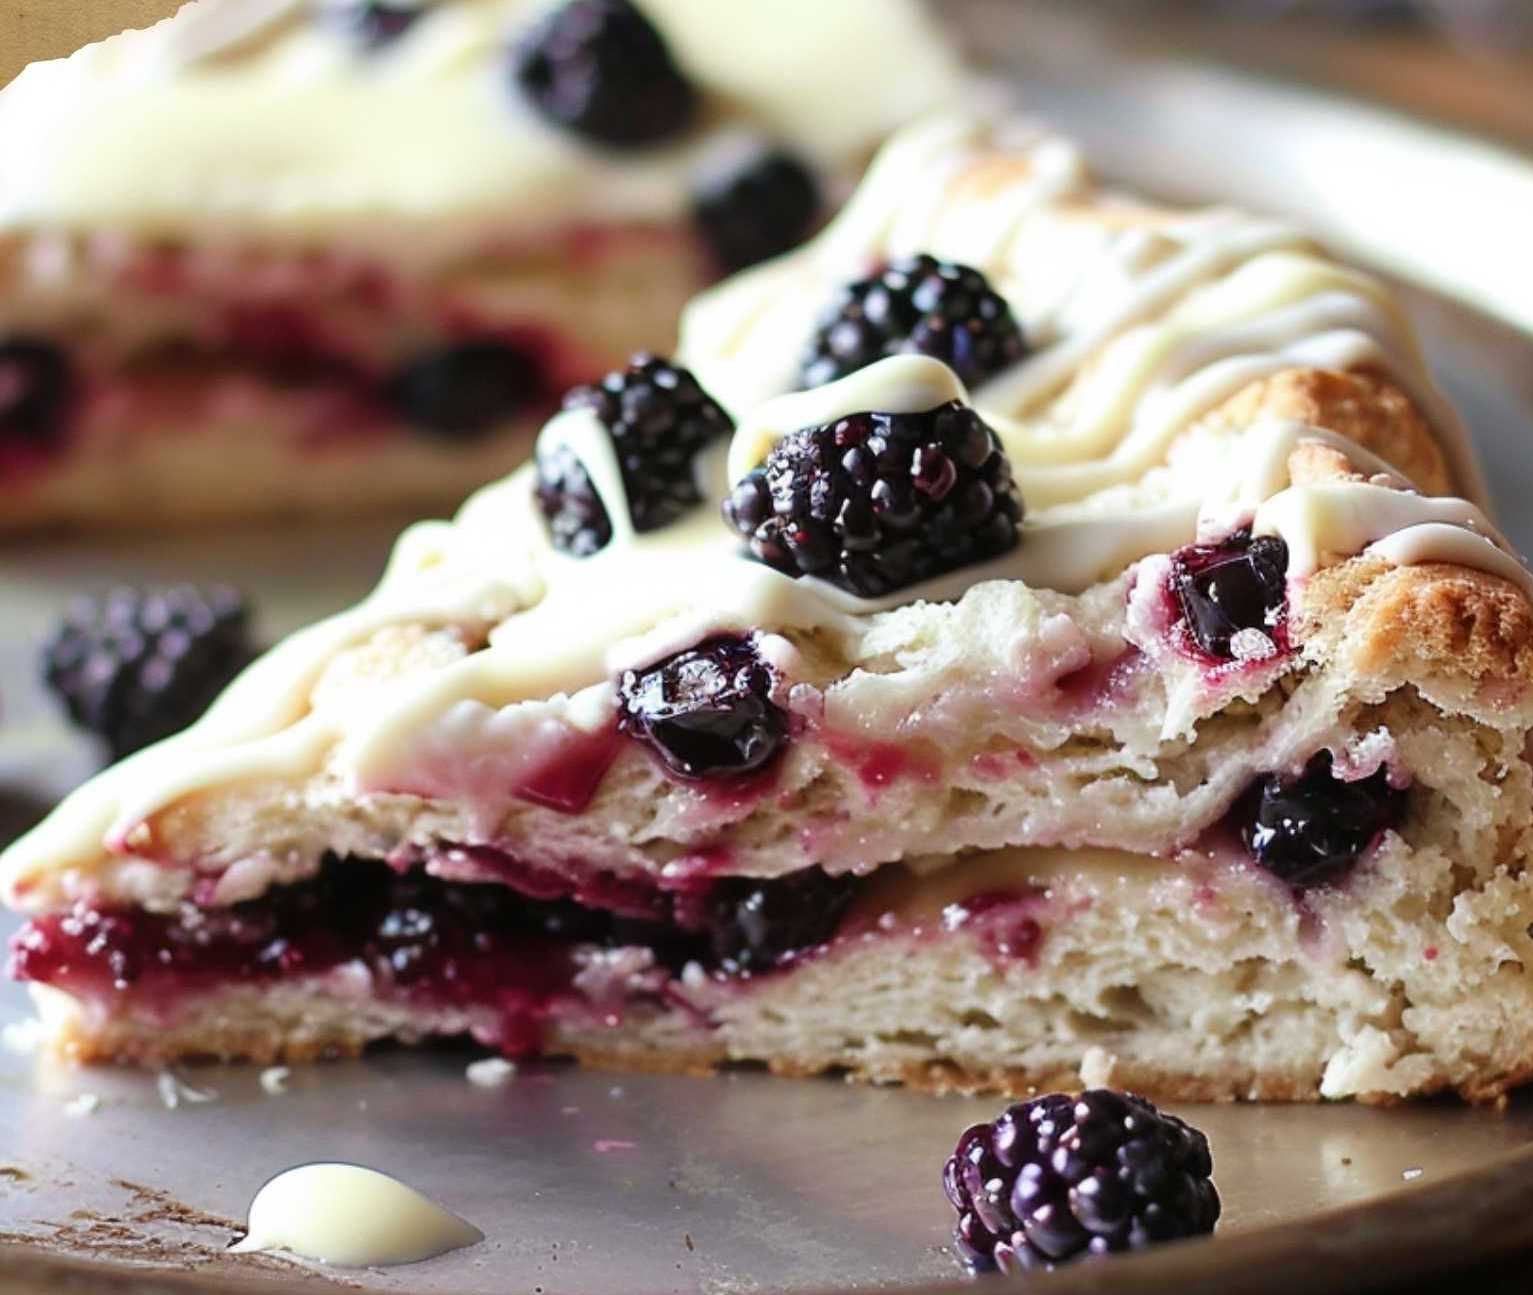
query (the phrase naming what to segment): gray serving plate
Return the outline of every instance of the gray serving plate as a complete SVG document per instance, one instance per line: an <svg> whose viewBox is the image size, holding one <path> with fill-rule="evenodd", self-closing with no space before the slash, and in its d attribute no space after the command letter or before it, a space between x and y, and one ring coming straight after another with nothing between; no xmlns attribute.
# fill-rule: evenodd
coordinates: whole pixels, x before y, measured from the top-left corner
<svg viewBox="0 0 1533 1295"><path fill-rule="evenodd" d="M251 1068L186 1071L175 1107L165 1105L160 1077L107 1070L73 1071L0 1045L0 1287L27 1290L276 1290L319 1283L384 1290L547 1293L929 1290L957 1279L938 1171L960 1130L1000 1104L742 1072L704 1081L529 1067L501 1089L467 1083L468 1051L393 1052L295 1071L286 1094L268 1095ZM992 54L1018 67L1038 111L1078 134L1112 174L1172 196L1227 199L1293 212L1344 250L1405 280L1441 379L1474 427L1506 528L1532 549L1533 342L1529 260L1495 213L1533 210L1533 168L1513 155L1364 107L1211 69L1083 47L1078 25L1046 16L1027 29L1003 0L953 6ZM1067 1270L1042 1283L1050 1291L1344 1291L1533 1246L1533 1101L1498 1111L1455 1105L1177 1108L1210 1134L1226 1214L1217 1239ZM272 637L361 595L381 567L393 522L318 531L243 531L212 537L33 543L0 551L0 839L7 839L93 768L95 752L59 724L33 682L35 645L69 596L119 580L226 579L252 590ZM340 1273L272 1258L224 1255L253 1192L275 1171L313 1159L350 1159L398 1174L484 1229L484 1244L405 1269ZM0 1025L26 1016L24 995L0 987ZM1424 215L1406 200L1427 192L1436 206Z"/></svg>

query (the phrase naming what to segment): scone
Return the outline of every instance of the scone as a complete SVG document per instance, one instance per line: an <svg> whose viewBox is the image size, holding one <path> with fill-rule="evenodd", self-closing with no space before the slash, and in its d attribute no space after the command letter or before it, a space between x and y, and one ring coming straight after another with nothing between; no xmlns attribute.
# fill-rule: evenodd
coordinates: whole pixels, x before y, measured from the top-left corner
<svg viewBox="0 0 1533 1295"><path fill-rule="evenodd" d="M142 527L278 513L342 513L395 506L444 508L522 459L565 388L596 377L640 347L670 348L679 309L705 282L799 242L850 189L875 146L899 123L952 99L959 81L954 59L915 0L790 0L728 7L701 0L195 0L164 22L28 68L0 96L0 530L75 523Z"/></svg>
<svg viewBox="0 0 1533 1295"><path fill-rule="evenodd" d="M1019 1091L1091 1078L1175 1098L1390 1097L1444 1090L1491 1099L1533 1072L1529 856L1533 650L1530 575L1479 509L1469 452L1389 294L1284 226L1234 213L1160 210L1097 189L1067 142L1011 124L934 120L894 140L844 214L802 252L721 286L689 311L678 364L647 357L572 395L541 435L536 462L474 496L454 519L407 530L379 589L355 609L293 636L252 667L196 726L93 780L2 859L4 896L31 917L13 949L58 1047L79 1059L298 1058L465 1030L505 1051L683 1071L753 1060L790 1074L840 1069L870 1080Z"/></svg>

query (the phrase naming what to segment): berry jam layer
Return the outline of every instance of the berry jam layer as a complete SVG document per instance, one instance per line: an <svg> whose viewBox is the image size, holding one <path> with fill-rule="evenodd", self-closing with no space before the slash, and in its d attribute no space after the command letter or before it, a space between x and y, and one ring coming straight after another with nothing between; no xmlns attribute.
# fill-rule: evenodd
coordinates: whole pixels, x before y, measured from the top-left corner
<svg viewBox="0 0 1533 1295"><path fill-rule="evenodd" d="M58 511L90 514L92 506L46 496L109 451L116 464L128 453L153 485L185 461L194 482L228 473L247 490L282 492L283 475L273 470L269 487L260 473L264 455L286 471L294 454L313 464L319 456L392 443L422 461L445 449L456 459L494 449L502 433L530 434L553 411L566 388L598 377L610 364L670 336L676 313L707 276L689 234L657 225L551 230L544 241L487 245L448 267L415 267L328 251L88 245L18 251L22 277L8 279L0 246L0 378L0 488L24 488L35 517L0 518L0 526L46 521ZM417 493L449 500L513 462L503 453ZM110 482L80 486L110 496Z"/></svg>
<svg viewBox="0 0 1533 1295"><path fill-rule="evenodd" d="M104 368L39 335L0 335L0 483L26 482L91 446L124 445L152 434L263 428L293 453L308 455L369 443L398 430L427 442L470 444L513 422L532 423L551 414L564 387L601 367L552 330L526 325L500 335L431 346L386 369L313 343L298 326L273 322L269 335L211 352L179 344L135 357L119 367Z"/></svg>
<svg viewBox="0 0 1533 1295"><path fill-rule="evenodd" d="M487 1010L499 1019L492 1040L514 1055L539 1051L543 1024L555 1014L618 1010L628 1002L666 1002L671 984L685 967L740 980L784 967L833 938L860 882L811 870L768 881L728 877L677 894L613 887L606 907L526 895L505 885L446 881L417 871L402 875L381 862L330 859L312 879L273 889L260 898L216 910L187 903L169 914L77 904L71 911L34 918L13 940L11 974L19 980L55 987L112 1012L124 1008L173 1020L179 1007L197 996L237 985L272 986L359 966L371 974L374 998L421 1008ZM601 972L602 954L632 949L617 990Z"/></svg>

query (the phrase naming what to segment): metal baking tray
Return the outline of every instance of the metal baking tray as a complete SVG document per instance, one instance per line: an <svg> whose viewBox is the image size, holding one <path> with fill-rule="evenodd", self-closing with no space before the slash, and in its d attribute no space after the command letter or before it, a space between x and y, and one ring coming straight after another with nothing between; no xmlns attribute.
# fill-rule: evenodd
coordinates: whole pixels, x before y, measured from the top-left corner
<svg viewBox="0 0 1533 1295"><path fill-rule="evenodd" d="M503 1088L474 1088L463 1075L471 1050L381 1051L362 1061L294 1070L287 1093L269 1096L251 1068L184 1071L178 1080L109 1070L73 1071L0 1044L0 1284L27 1290L274 1290L335 1284L371 1290L622 1293L929 1289L958 1279L937 1175L960 1130L1001 1103L741 1072L704 1080L526 1067ZM1175 196L1226 199L1293 211L1343 249L1404 278L1442 381L1474 427L1509 534L1533 549L1533 458L1524 449L1533 427L1533 298L1509 290L1525 249L1406 215L1400 181L1329 188L1297 131L1322 132L1328 157L1412 158L1418 175L1452 174L1465 218L1533 191L1533 167L1511 155L1357 105L1204 67L1102 52L1055 12L1026 32L1013 6L983 0L951 8L995 55L1024 68L1025 95L1041 113L1080 135L1113 175ZM1497 1111L1436 1102L1381 1110L1359 1106L1175 1108L1210 1134L1226 1213L1217 1239L1069 1270L1046 1282L1048 1290L1229 1291L1349 1291L1363 1284L1533 1245L1533 1099ZM95 766L91 745L63 729L35 683L35 646L71 595L122 580L224 579L253 592L266 636L275 636L360 596L379 572L395 523L375 522L310 531L246 530L212 536L30 542L0 550L0 840L9 839ZM411 1268L354 1272L226 1253L252 1194L274 1171L315 1159L353 1160L397 1174L482 1228L485 1243ZM26 1017L24 995L0 986L0 1026ZM83 1093L99 1102L94 1114L77 1114Z"/></svg>

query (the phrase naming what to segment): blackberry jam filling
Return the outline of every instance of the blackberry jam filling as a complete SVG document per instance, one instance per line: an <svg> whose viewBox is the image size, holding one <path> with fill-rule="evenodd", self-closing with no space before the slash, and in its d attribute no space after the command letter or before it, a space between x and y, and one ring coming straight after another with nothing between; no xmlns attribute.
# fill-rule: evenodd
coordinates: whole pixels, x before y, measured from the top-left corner
<svg viewBox="0 0 1533 1295"><path fill-rule="evenodd" d="M404 365L384 386L384 399L402 418L425 433L451 440L472 440L492 430L498 424L548 400L544 370L538 359L523 348L492 340L479 340L455 344L424 353Z"/></svg>
<svg viewBox="0 0 1533 1295"><path fill-rule="evenodd" d="M1383 832L1398 825L1404 816L1408 792L1390 784L1388 770L1382 767L1366 778L1348 782L1334 776L1331 752L1323 751L1314 756L1298 777L1268 774L1258 779L1236 805L1235 816L1242 840L1259 865L1299 891L1338 882L1344 878Z"/></svg>
<svg viewBox="0 0 1533 1295"><path fill-rule="evenodd" d="M832 936L856 893L858 879L848 875L831 876L816 867L771 880L732 878L719 882L710 896L711 921L710 948L720 965L728 971L748 973L773 969L800 951L820 945Z"/></svg>
<svg viewBox="0 0 1533 1295"><path fill-rule="evenodd" d="M11 448L38 451L54 448L60 438L73 384L68 360L59 349L40 339L28 336L0 334L0 449Z"/></svg>
<svg viewBox="0 0 1533 1295"><path fill-rule="evenodd" d="M1174 554L1171 584L1191 637L1202 652L1220 662L1272 654L1287 648L1283 622L1286 600L1287 545L1280 539L1266 536L1253 539L1248 531L1239 531L1218 545L1190 545ZM1236 651L1241 645L1237 637L1247 630L1264 637L1268 646L1264 650L1261 639L1252 637L1257 651Z"/></svg>
<svg viewBox="0 0 1533 1295"><path fill-rule="evenodd" d="M20 980L49 984L86 996L129 994L152 1003L239 983L256 985L322 973L358 961L373 971L379 997L439 1007L488 1007L534 1017L560 998L577 997L575 978L590 950L636 946L651 950L662 973L646 991L655 993L689 962L728 974L767 972L832 938L859 882L853 878L830 878L816 868L774 879L723 878L680 893L653 891L642 917L630 894L621 912L556 898L535 899L503 884L447 881L418 872L401 874L381 862L330 857L313 877L230 907L206 909L187 903L169 913L79 905L66 912L35 918L12 941L11 975ZM506 1034L526 1040L525 1028Z"/></svg>

